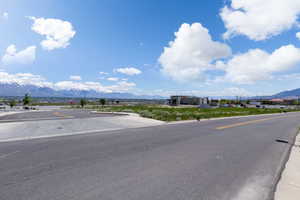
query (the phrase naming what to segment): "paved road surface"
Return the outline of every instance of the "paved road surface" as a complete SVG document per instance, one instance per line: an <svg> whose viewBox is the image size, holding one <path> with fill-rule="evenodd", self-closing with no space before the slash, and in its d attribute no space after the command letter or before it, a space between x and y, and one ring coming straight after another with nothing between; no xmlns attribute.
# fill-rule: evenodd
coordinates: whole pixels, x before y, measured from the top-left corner
<svg viewBox="0 0 300 200"><path fill-rule="evenodd" d="M181 124L165 125L155 127L131 129L101 133L12 142L0 143L0 200L139 200L212 200L235 199L240 200L257 199L261 200L267 198L273 188L277 173L283 163L284 156L289 148L287 144L275 142L277 138L293 140L300 122L300 112L274 116L265 116L197 122Z"/></svg>
<svg viewBox="0 0 300 200"><path fill-rule="evenodd" d="M100 114L92 113L87 110L69 109L67 110L63 110L43 111L31 111L20 113L1 116L0 117L0 123L14 122L25 121L33 121L48 120L69 119L84 118L105 117L111 117L116 115L114 114Z"/></svg>

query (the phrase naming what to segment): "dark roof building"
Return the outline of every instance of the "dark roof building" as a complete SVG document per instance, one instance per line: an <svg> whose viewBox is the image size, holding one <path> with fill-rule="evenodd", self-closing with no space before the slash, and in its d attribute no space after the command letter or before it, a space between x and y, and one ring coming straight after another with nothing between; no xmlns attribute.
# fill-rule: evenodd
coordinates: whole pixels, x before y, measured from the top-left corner
<svg viewBox="0 0 300 200"><path fill-rule="evenodd" d="M209 97L203 97L187 96L171 96L170 101L170 105L176 106L183 105L200 105L207 104L209 103L208 98Z"/></svg>

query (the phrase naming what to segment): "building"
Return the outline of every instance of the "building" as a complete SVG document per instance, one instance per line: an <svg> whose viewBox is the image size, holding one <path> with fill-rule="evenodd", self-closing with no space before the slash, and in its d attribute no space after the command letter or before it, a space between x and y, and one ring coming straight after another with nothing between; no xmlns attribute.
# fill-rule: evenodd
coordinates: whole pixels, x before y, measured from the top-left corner
<svg viewBox="0 0 300 200"><path fill-rule="evenodd" d="M269 100L269 103L273 105L279 105L284 104L285 100L284 99L277 98Z"/></svg>
<svg viewBox="0 0 300 200"><path fill-rule="evenodd" d="M186 105L207 105L209 102L208 97L203 97L187 96L171 96L169 102L169 104L173 106Z"/></svg>

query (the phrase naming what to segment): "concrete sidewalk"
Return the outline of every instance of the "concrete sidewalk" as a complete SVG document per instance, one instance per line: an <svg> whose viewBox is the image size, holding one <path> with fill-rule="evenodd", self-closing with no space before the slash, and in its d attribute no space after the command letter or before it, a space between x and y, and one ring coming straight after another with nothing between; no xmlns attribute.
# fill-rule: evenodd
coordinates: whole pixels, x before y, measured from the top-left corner
<svg viewBox="0 0 300 200"><path fill-rule="evenodd" d="M283 171L281 179L278 184L277 187L275 194L275 200L299 200L300 198L300 135L298 135L295 141L295 145L292 148L291 152L290 157L287 163L284 171Z"/></svg>

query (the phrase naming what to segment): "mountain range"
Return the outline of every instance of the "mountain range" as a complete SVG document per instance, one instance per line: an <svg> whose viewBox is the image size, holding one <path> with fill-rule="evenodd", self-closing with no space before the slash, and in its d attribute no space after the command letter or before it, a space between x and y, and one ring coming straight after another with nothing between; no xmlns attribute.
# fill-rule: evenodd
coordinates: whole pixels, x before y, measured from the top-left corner
<svg viewBox="0 0 300 200"><path fill-rule="evenodd" d="M300 88L298 88L296 89L283 91L274 95L272 95L272 97L277 98L299 98L300 94Z"/></svg>
<svg viewBox="0 0 300 200"><path fill-rule="evenodd" d="M105 98L128 99L164 99L166 98L161 96L155 95L138 95L130 93L116 93L118 92L110 93L98 92L94 90L55 90L51 88L47 87L40 87L33 85L21 85L16 83L8 84L0 83L0 96L24 96L25 93L27 93L34 97L67 97L76 98L80 97L101 98ZM262 96L260 97L266 99L271 98L298 98L300 95L300 88L296 89L284 91L270 96Z"/></svg>
<svg viewBox="0 0 300 200"><path fill-rule="evenodd" d="M21 85L16 83L10 84L6 84L0 83L0 96L23 96L27 93L31 95L29 96L36 97L65 97L76 98L80 97L99 98L104 98L127 99L163 99L165 98L160 96L142 95L137 95L129 93L108 93L98 92L94 90L55 90L51 88L47 87L40 87L33 85Z"/></svg>

